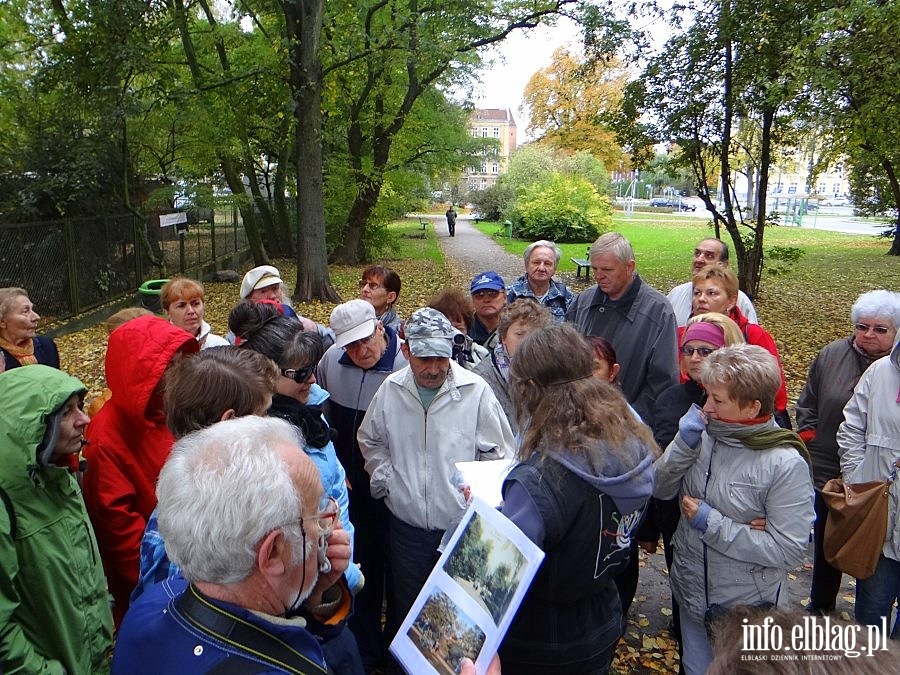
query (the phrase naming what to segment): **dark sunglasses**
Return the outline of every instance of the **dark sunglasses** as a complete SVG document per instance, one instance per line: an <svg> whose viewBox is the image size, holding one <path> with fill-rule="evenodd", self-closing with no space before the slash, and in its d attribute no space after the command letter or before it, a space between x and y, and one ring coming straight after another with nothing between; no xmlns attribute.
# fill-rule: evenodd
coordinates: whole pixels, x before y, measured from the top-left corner
<svg viewBox="0 0 900 675"><path fill-rule="evenodd" d="M681 353L688 357L692 357L695 352L699 353L701 357L705 358L715 351L715 348L699 347L694 348L686 345L681 347Z"/></svg>
<svg viewBox="0 0 900 675"><path fill-rule="evenodd" d="M492 299L498 296L502 292L498 290L486 289L484 290L480 290L473 293L472 292L472 296L476 298L490 298Z"/></svg>
<svg viewBox="0 0 900 675"><path fill-rule="evenodd" d="M280 371L282 375L293 380L299 384L302 384L306 382L311 374L315 371L317 364L313 364L299 369L281 369Z"/></svg>

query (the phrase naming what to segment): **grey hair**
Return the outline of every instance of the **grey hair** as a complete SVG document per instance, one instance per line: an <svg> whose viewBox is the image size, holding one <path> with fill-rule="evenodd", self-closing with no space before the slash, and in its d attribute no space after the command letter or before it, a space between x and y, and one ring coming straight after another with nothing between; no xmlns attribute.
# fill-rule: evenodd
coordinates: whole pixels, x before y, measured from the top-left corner
<svg viewBox="0 0 900 675"><path fill-rule="evenodd" d="M10 308L11 301L20 296L24 296L28 299L28 294L25 289L17 287L8 287L4 288L0 288L0 317L5 317Z"/></svg>
<svg viewBox="0 0 900 675"><path fill-rule="evenodd" d="M550 249L553 253L555 257L555 266L558 267L561 258L562 252L559 246L555 244L555 242L548 240L538 240L528 245L524 251L523 256L524 262L527 264L532 253L537 247L544 247Z"/></svg>
<svg viewBox="0 0 900 675"><path fill-rule="evenodd" d="M773 414L775 396L781 385L781 371L777 360L772 354L758 345L736 344L719 349L713 352L706 358L701 367L700 379L704 387L717 386L724 386L732 399L743 407L756 401L760 402L760 416Z"/></svg>
<svg viewBox="0 0 900 675"><path fill-rule="evenodd" d="M297 553L303 549L299 523L303 506L285 462L277 454L276 445L296 446L299 454L304 446L303 439L296 427L281 419L250 416L227 420L183 437L175 445L159 476L157 487L159 529L170 559L180 567L187 580L221 584L238 583L250 575L256 563L257 545L268 532L281 528ZM309 540L302 553L304 560L313 542Z"/></svg>
<svg viewBox="0 0 900 675"><path fill-rule="evenodd" d="M634 259L634 252L629 240L619 233L615 232L610 232L600 236L591 246L589 252L589 258L609 252L610 252L621 262L626 264Z"/></svg>
<svg viewBox="0 0 900 675"><path fill-rule="evenodd" d="M894 328L900 329L900 293L879 289L861 294L851 308L851 321L855 324L863 318L878 318L890 321Z"/></svg>

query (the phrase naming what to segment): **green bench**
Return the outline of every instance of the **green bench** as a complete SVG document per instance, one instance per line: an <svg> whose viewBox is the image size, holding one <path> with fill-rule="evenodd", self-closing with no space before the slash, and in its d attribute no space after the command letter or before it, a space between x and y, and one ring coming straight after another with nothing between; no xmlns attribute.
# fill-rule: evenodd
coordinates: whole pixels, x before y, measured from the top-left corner
<svg viewBox="0 0 900 675"><path fill-rule="evenodd" d="M577 266L576 277L580 279L582 270L585 270L585 277L588 278L591 265L586 253L586 258L570 257L570 261Z"/></svg>

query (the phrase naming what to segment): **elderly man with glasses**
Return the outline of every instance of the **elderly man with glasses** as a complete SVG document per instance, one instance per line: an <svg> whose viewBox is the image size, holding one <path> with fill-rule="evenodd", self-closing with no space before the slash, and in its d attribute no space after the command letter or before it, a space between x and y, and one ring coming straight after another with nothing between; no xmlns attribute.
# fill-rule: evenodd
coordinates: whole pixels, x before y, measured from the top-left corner
<svg viewBox="0 0 900 675"><path fill-rule="evenodd" d="M302 450L302 440L290 423L270 418L246 417L225 421L180 439L161 473L157 489L160 529L172 560L181 567L185 578L170 579L151 588L130 608L119 632L112 668L114 673L211 672L249 672L272 671L326 673L328 669L318 640L309 630L308 621L295 615L302 608L325 624L346 615L351 601L337 582L350 562L350 539L324 495L317 468Z"/></svg>
<svg viewBox="0 0 900 675"><path fill-rule="evenodd" d="M500 311L506 303L506 289L504 281L496 271L488 270L474 276L470 285L470 292L474 307L474 316L468 331L468 336L476 343L491 351L496 346L499 340L498 330L500 319Z"/></svg>
<svg viewBox="0 0 900 675"><path fill-rule="evenodd" d="M382 626L382 609L390 576L387 546L389 513L383 499L375 499L370 495L369 478L356 436L360 425L378 388L390 374L406 367L408 362L401 348L402 341L394 328L377 319L375 308L367 300L355 299L335 307L331 315L330 324L336 335L335 344L327 350L318 365L317 380L330 394L329 421L337 433L333 442L339 459L345 470L349 487L349 516L355 526L354 557L366 575L366 586L356 595L353 615L349 618L349 625L356 638L366 672L370 672L387 659L387 631L404 619L395 615L392 598L387 595L386 626Z"/></svg>

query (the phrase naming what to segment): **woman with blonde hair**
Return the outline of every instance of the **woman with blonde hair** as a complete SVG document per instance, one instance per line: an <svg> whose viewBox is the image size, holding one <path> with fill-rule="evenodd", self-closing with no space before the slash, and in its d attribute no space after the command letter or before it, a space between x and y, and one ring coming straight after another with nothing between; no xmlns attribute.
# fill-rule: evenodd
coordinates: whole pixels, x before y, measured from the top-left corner
<svg viewBox="0 0 900 675"><path fill-rule="evenodd" d="M607 673L625 622L614 578L627 564L632 537L652 492L655 445L649 430L632 415L618 388L594 376L594 351L570 324L538 328L519 347L510 367L511 391L522 433L518 464L510 472L503 486L503 512L547 554L499 650L504 673Z"/></svg>
<svg viewBox="0 0 900 675"><path fill-rule="evenodd" d="M230 344L222 337L212 333L210 325L204 320L205 308L205 292L203 286L197 281L183 277L177 277L167 282L162 288L160 294L160 300L164 313L171 323L187 331L197 339L201 349L224 346Z"/></svg>

